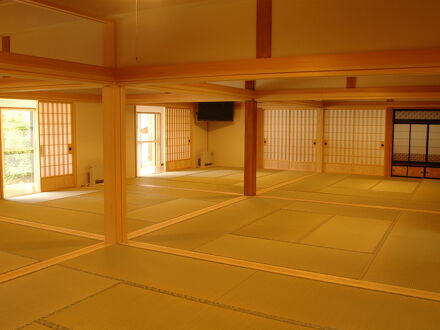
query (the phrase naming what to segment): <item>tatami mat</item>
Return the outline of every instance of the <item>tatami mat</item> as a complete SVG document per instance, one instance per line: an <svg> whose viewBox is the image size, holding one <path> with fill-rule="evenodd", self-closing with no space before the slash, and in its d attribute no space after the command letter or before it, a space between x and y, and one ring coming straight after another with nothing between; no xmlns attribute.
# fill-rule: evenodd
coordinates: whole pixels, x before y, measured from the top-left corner
<svg viewBox="0 0 440 330"><path fill-rule="evenodd" d="M361 252L366 252L373 253L392 222L390 221L370 218L335 216L314 231L300 242L307 244Z"/></svg>
<svg viewBox="0 0 440 330"><path fill-rule="evenodd" d="M31 194L30 195L18 196L9 198L9 200L18 202L31 203L45 202L46 201L52 200L69 197L84 195L96 192L96 190L86 189L81 190L67 190L50 192L46 192Z"/></svg>
<svg viewBox="0 0 440 330"><path fill-rule="evenodd" d="M95 214L89 212L85 212L32 204L26 204L8 201L0 201L0 212L1 216L49 225L58 227L99 234L103 234L104 230L104 219L103 215ZM128 227L129 231L134 231L153 223L134 219L128 219Z"/></svg>
<svg viewBox="0 0 440 330"><path fill-rule="evenodd" d="M26 326L21 328L21 330L48 330L52 328L47 327L35 322L32 323Z"/></svg>
<svg viewBox="0 0 440 330"><path fill-rule="evenodd" d="M194 249L215 239L222 235L233 231L288 204L290 201L251 198L193 218L166 228L144 235L134 240L185 249Z"/></svg>
<svg viewBox="0 0 440 330"><path fill-rule="evenodd" d="M0 222L0 251L7 252L27 257L41 260L50 258L83 248L89 245L97 243L98 241L65 234L22 226L8 223Z"/></svg>
<svg viewBox="0 0 440 330"><path fill-rule="evenodd" d="M90 272L96 273L127 281L134 282L149 286L207 299L217 299L255 272L247 269L182 257L124 246L112 246L65 262L63 264Z"/></svg>
<svg viewBox="0 0 440 330"><path fill-rule="evenodd" d="M122 284L121 284L51 316L46 320L73 329L177 329L198 329L203 330L210 329L247 329L251 330L258 329L300 329L300 327L281 322L234 311L176 297Z"/></svg>
<svg viewBox="0 0 440 330"><path fill-rule="evenodd" d="M352 206L346 205L324 204L326 203L313 202L293 201L283 208L290 210L307 212L311 210L316 213L321 213L334 215L371 218L387 220L395 220L400 213L401 212L393 210Z"/></svg>
<svg viewBox="0 0 440 330"><path fill-rule="evenodd" d="M151 222L159 222L182 215L188 213L204 208L214 205L214 203L210 202L196 200L184 199L177 199L172 201L161 203L156 205L143 208L134 211L128 212L128 217L130 218L150 221Z"/></svg>
<svg viewBox="0 0 440 330"><path fill-rule="evenodd" d="M57 310L87 297L111 286L118 282L112 280L57 266L56 266L21 277L11 281L0 284L0 329L16 329Z"/></svg>
<svg viewBox="0 0 440 330"><path fill-rule="evenodd" d="M229 304L286 318L297 319L326 328L358 330L393 330L436 329L440 321L440 303L431 301L343 286L261 272L258 272L246 281L223 297L219 301Z"/></svg>
<svg viewBox="0 0 440 330"><path fill-rule="evenodd" d="M36 262L37 260L29 258L0 251L0 274L14 270L31 264Z"/></svg>
<svg viewBox="0 0 440 330"><path fill-rule="evenodd" d="M404 213L399 219L390 235L384 244L365 277L366 280L387 283L407 287L431 291L435 291L440 292L440 215L424 214Z"/></svg>
<svg viewBox="0 0 440 330"><path fill-rule="evenodd" d="M372 257L370 254L347 251L306 245L268 240L234 235L225 235L195 250L197 251L217 255L267 264L292 268L340 276L355 278L359 278L362 274Z"/></svg>
<svg viewBox="0 0 440 330"><path fill-rule="evenodd" d="M318 213L294 211L281 209L250 224L245 226L234 232L234 234L266 239L285 241L292 242L301 238L323 222L323 221L330 216L324 214Z"/></svg>

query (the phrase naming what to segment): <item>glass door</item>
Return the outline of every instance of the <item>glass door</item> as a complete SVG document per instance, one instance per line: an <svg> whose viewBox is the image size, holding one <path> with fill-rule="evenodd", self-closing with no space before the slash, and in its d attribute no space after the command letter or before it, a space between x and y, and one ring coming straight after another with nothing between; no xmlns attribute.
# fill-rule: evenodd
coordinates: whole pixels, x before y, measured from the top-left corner
<svg viewBox="0 0 440 330"><path fill-rule="evenodd" d="M26 109L1 109L1 123L3 154L2 153L3 167L3 194L5 198L20 195L34 193L40 191L40 178L38 146L38 133L36 119L36 111Z"/></svg>
<svg viewBox="0 0 440 330"><path fill-rule="evenodd" d="M160 113L137 113L137 176L143 176L161 171L162 168L160 150L161 143L160 138Z"/></svg>

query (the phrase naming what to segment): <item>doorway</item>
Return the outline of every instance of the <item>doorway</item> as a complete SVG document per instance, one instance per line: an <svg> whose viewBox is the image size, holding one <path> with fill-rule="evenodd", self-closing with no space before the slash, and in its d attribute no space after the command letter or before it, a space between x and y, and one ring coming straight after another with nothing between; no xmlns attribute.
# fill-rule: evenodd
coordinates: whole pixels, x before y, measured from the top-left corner
<svg viewBox="0 0 440 330"><path fill-rule="evenodd" d="M136 132L137 132L136 136L137 172L137 176L144 176L163 171L163 165L161 153L161 113L145 112L138 112L136 115Z"/></svg>
<svg viewBox="0 0 440 330"><path fill-rule="evenodd" d="M39 145L38 138L37 113L35 109L23 109L5 108L1 110L1 121L3 176L3 197L5 198L38 192L40 191Z"/></svg>
<svg viewBox="0 0 440 330"><path fill-rule="evenodd" d="M394 117L393 141L392 164L392 176L398 176L418 177L433 178L440 178L440 110L394 110Z"/></svg>

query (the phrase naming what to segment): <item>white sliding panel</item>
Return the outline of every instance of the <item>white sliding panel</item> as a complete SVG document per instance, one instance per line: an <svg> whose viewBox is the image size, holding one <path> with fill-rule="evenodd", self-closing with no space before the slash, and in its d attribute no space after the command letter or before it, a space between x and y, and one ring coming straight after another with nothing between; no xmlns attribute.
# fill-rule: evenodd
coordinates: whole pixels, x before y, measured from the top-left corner
<svg viewBox="0 0 440 330"><path fill-rule="evenodd" d="M326 172L356 173L360 174L383 175L384 171L384 150L385 128L385 110L343 110L333 109L331 110L325 110L325 131L324 136L325 142L324 159Z"/></svg>
<svg viewBox="0 0 440 330"><path fill-rule="evenodd" d="M315 146L316 138L317 116L317 110L293 110L285 109L281 110L271 109L264 109L264 168L279 169L315 170L316 164L316 151Z"/></svg>
<svg viewBox="0 0 440 330"><path fill-rule="evenodd" d="M176 170L190 168L192 164L191 153L191 131L192 109L178 106L166 107L166 170Z"/></svg>

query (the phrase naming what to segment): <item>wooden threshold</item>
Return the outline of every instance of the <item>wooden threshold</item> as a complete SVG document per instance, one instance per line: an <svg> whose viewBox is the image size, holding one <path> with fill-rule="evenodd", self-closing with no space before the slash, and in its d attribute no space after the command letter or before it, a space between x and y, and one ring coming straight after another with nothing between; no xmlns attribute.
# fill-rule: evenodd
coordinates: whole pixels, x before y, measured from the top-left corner
<svg viewBox="0 0 440 330"><path fill-rule="evenodd" d="M166 188L178 190L190 191L203 192L210 193L214 193L230 195L238 196L242 196L242 194L241 193L229 192L218 191L201 189L184 188L180 187L165 186L150 184L136 184L137 186L141 186L157 188Z"/></svg>
<svg viewBox="0 0 440 330"><path fill-rule="evenodd" d="M156 245L148 243L129 241L123 245L138 248L185 257L224 264L277 274L334 284L380 292L434 301L440 301L440 293L403 287L354 279L337 276L318 273L283 267L243 260L197 252Z"/></svg>
<svg viewBox="0 0 440 330"><path fill-rule="evenodd" d="M241 196L236 198L235 198L204 208L170 219L147 227L130 233L128 235L128 239L132 239L143 235L149 233L165 228L170 226L184 221L191 218L216 210L227 206L241 201L249 198L245 196Z"/></svg>
<svg viewBox="0 0 440 330"><path fill-rule="evenodd" d="M5 222L18 225L39 229L56 232L80 237L85 238L97 240L104 240L104 235L97 234L71 229L55 226L39 223L23 220L6 217L0 216L0 222Z"/></svg>
<svg viewBox="0 0 440 330"><path fill-rule="evenodd" d="M270 196L256 196L260 198L276 199L294 201L308 202L315 203L328 204L346 206L362 207L369 208L384 209L400 211L409 212L421 213L436 214L440 214L440 211L434 210L430 210L410 208L404 208L388 206L376 205L365 204L355 203L348 203L329 201L316 200L297 198L290 197Z"/></svg>
<svg viewBox="0 0 440 330"><path fill-rule="evenodd" d="M77 250L39 262L5 273L0 275L0 284L29 274L49 267L60 263L83 255L106 247L112 245L104 242L102 242Z"/></svg>

